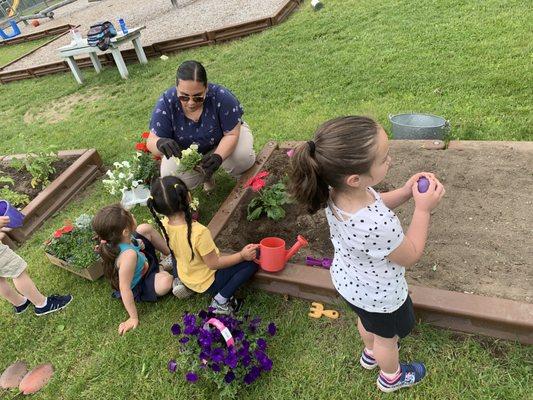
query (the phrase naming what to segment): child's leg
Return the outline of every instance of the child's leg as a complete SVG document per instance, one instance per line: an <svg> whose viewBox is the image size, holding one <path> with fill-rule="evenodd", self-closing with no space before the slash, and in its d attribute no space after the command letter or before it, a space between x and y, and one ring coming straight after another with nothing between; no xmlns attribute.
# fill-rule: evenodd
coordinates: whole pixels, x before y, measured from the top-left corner
<svg viewBox="0 0 533 400"><path fill-rule="evenodd" d="M25 297L21 295L10 286L5 278L0 277L0 296L1 296L10 302L13 306L17 307L25 303L26 299Z"/></svg>
<svg viewBox="0 0 533 400"><path fill-rule="evenodd" d="M160 251L163 255L169 255L170 251L165 240L158 231L153 228L150 224L142 224L137 227L136 231L142 235L152 243L156 250Z"/></svg>
<svg viewBox="0 0 533 400"><path fill-rule="evenodd" d="M14 284L19 293L20 293L30 300L35 306L40 307L46 303L46 297L42 295L33 282L25 270L18 277L13 279Z"/></svg>
<svg viewBox="0 0 533 400"><path fill-rule="evenodd" d="M160 297L166 294L172 289L172 285L174 278L172 275L165 271L161 271L163 272L156 273L155 276L154 286L156 294Z"/></svg>
<svg viewBox="0 0 533 400"><path fill-rule="evenodd" d="M216 279L219 280L216 294L212 293L219 303L224 302L231 298L237 289L250 279L254 275L257 270L257 264L252 261L244 261L229 268L218 270Z"/></svg>
<svg viewBox="0 0 533 400"><path fill-rule="evenodd" d="M374 343L374 334L367 331L366 330L362 324L360 318L358 318L358 330L362 339L367 350L373 351Z"/></svg>
<svg viewBox="0 0 533 400"><path fill-rule="evenodd" d="M397 342L398 342L398 337L396 336L393 338L385 338L374 334L373 351L373 356L376 360L383 373L388 374L393 374L397 373L399 366L399 354Z"/></svg>

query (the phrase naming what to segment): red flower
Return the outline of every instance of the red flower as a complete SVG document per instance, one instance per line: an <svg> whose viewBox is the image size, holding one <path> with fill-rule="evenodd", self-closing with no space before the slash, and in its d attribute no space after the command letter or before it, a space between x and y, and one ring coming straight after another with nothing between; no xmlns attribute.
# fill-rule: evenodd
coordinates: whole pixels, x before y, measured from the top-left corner
<svg viewBox="0 0 533 400"><path fill-rule="evenodd" d="M147 143L136 143L135 148L136 150L141 151L146 153L150 152L149 151L146 144Z"/></svg>
<svg viewBox="0 0 533 400"><path fill-rule="evenodd" d="M265 171L263 171L248 180L244 186L245 188L250 187L251 187L254 192L257 192L265 186L266 184L265 178L269 176L269 172Z"/></svg>
<svg viewBox="0 0 533 400"><path fill-rule="evenodd" d="M160 157L162 156L154 155L153 158L155 161L161 161L162 158Z"/></svg>
<svg viewBox="0 0 533 400"><path fill-rule="evenodd" d="M55 231L53 235L56 239L60 238L63 234L62 229L59 229Z"/></svg>
<svg viewBox="0 0 533 400"><path fill-rule="evenodd" d="M151 132L143 132L141 136L143 139L147 139L149 137L150 133Z"/></svg>
<svg viewBox="0 0 533 400"><path fill-rule="evenodd" d="M68 225L64 226L61 230L63 234L72 232L73 228L74 229L72 225Z"/></svg>

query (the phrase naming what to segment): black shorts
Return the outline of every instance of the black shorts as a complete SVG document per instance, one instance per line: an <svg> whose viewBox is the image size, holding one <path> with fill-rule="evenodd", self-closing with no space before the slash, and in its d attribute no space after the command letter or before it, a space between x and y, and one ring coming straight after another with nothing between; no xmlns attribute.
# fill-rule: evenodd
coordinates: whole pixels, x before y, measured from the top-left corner
<svg viewBox="0 0 533 400"><path fill-rule="evenodd" d="M348 302L350 306L358 315L364 328L369 332L385 338L392 338L397 335L401 338L405 337L411 332L415 325L415 316L412 301L409 295L408 295L404 303L396 310L391 313L378 313L366 311Z"/></svg>

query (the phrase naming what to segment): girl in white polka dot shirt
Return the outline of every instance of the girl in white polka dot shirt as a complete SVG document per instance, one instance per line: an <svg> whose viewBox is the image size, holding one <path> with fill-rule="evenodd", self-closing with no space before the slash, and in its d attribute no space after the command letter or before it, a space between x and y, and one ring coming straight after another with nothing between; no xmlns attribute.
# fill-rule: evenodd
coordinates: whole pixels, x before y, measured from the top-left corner
<svg viewBox="0 0 533 400"><path fill-rule="evenodd" d="M426 376L426 368L422 362L399 363L399 350L398 339L407 336L414 326L415 320L412 302L408 294L404 267L413 266L422 256L427 236L431 211L437 206L445 192L443 186L433 174L425 172L415 174L399 189L385 193L378 193L372 188L383 180L390 166L389 145L387 135L383 128L370 118L354 116L335 118L323 124L316 132L313 140L307 142L296 149L292 158L291 191L298 202L305 205L311 214L325 207L335 253L331 273L333 283L338 292L358 315L358 329L365 346L359 362L366 369L380 368L377 384L382 391L389 392L418 383ZM391 210L409 200L412 196L415 202L415 209L409 229L405 235L397 217ZM423 193L418 192L417 180L423 176L430 181L429 189Z"/></svg>

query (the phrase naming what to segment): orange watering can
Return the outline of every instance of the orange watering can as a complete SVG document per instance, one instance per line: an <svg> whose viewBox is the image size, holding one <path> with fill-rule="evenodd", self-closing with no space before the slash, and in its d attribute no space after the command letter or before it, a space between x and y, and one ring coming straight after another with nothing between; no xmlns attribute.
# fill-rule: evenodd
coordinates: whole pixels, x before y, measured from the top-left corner
<svg viewBox="0 0 533 400"><path fill-rule="evenodd" d="M286 244L283 239L275 237L268 237L261 240L259 244L259 258L253 260L264 270L268 272L280 272L285 266L287 261L298 252L300 248L308 244L307 240L302 236L298 235L296 243L288 250L286 250Z"/></svg>

